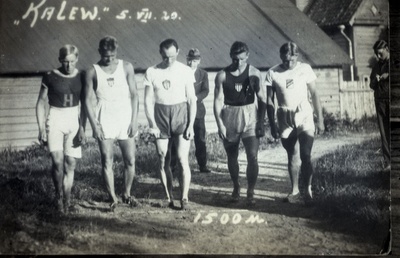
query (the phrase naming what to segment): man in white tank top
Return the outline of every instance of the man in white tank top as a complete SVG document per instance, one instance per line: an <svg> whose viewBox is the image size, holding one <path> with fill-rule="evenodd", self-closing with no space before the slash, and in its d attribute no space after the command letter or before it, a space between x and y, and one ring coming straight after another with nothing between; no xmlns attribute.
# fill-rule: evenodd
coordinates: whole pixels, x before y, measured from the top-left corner
<svg viewBox="0 0 400 258"><path fill-rule="evenodd" d="M175 40L171 39L167 39L160 44L160 51L163 61L160 63L147 69L144 80L145 92L145 109L151 132L156 138L156 143L158 154L160 158L160 178L166 194L166 203L170 208L174 207L172 192L172 185L173 179L170 166L171 152L171 146L173 141L177 151L177 157L180 165L181 177L180 183L181 189L181 209L185 210L188 209L188 195L191 178L191 173L189 165L189 156L190 142L194 134L193 127L196 115L196 103L197 99L195 94L194 87L195 78L191 68L184 64L176 61L179 50L178 46Z"/></svg>
<svg viewBox="0 0 400 258"><path fill-rule="evenodd" d="M135 206L139 204L135 198L131 195L131 189L135 173L135 141L134 137L137 133L138 129L137 118L139 101L133 66L129 62L117 59L118 42L113 36L107 36L100 41L99 46L100 61L92 67L86 72L84 92L85 92L85 104L93 132L93 137L98 140L101 154L102 164L102 172L105 180L106 188L112 200L110 206L111 210L114 210L118 202L114 187L113 156L113 149L114 141L118 140L124 161L125 166L124 179L125 187L122 196L122 202Z"/></svg>

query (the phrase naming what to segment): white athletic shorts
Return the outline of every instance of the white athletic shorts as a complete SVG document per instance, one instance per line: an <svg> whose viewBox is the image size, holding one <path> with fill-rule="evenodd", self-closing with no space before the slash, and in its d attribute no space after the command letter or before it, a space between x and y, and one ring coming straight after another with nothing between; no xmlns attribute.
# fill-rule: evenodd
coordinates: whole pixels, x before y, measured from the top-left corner
<svg viewBox="0 0 400 258"><path fill-rule="evenodd" d="M71 107L61 108L50 106L49 112L46 123L46 130L47 134L48 146L50 152L63 151L65 155L76 158L82 158L81 146L75 147L73 145L73 139L77 134L79 130L79 106Z"/></svg>
<svg viewBox="0 0 400 258"><path fill-rule="evenodd" d="M226 129L226 137L227 141L232 142L237 142L244 138L250 137L256 135L257 111L256 105L252 103L248 105L238 106L224 105L221 114L221 118Z"/></svg>
<svg viewBox="0 0 400 258"><path fill-rule="evenodd" d="M131 122L132 113L132 109L130 99L129 98L119 101L121 102L114 101L110 101L100 100L97 105L96 112L96 117L98 122L101 126L105 138L108 139L126 140L129 138L128 133L128 129Z"/></svg>
<svg viewBox="0 0 400 258"><path fill-rule="evenodd" d="M297 135L305 131L315 131L315 126L314 122L313 109L308 101L304 101L299 104L297 108L293 110L283 107L279 107L277 111L277 116L279 131L282 139L288 138L292 131L295 129L297 130Z"/></svg>

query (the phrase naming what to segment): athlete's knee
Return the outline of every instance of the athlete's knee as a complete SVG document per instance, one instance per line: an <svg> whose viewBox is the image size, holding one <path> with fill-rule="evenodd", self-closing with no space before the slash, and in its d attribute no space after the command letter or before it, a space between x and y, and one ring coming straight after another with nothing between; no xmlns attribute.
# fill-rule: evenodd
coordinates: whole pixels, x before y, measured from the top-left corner
<svg viewBox="0 0 400 258"><path fill-rule="evenodd" d="M300 158L303 164L304 163L311 163L311 153L307 152L301 152L300 154Z"/></svg>

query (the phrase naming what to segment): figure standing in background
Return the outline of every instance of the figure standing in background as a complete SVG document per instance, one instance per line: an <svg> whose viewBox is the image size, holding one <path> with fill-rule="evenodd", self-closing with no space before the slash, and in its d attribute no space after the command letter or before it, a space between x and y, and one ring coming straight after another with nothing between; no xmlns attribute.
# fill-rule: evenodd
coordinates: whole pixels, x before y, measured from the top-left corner
<svg viewBox="0 0 400 258"><path fill-rule="evenodd" d="M379 40L374 44L373 49L375 54L378 59L378 61L373 68L371 72L370 79L370 88L374 90L374 94L377 117L377 119L381 137L383 158L384 158L383 171L387 172L391 170L390 155L390 112L389 73L390 53L387 42L383 40Z"/></svg>

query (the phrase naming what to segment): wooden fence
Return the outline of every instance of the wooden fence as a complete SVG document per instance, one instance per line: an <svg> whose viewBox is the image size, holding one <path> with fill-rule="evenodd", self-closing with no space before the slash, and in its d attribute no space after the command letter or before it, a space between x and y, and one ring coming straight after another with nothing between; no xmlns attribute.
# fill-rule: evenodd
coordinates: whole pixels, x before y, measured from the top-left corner
<svg viewBox="0 0 400 258"><path fill-rule="evenodd" d="M369 81L366 79L361 81L340 81L339 89L340 107L340 115L343 119L347 117L351 119L360 119L365 116L369 117L376 115L374 99L374 95L373 91L369 88Z"/></svg>

